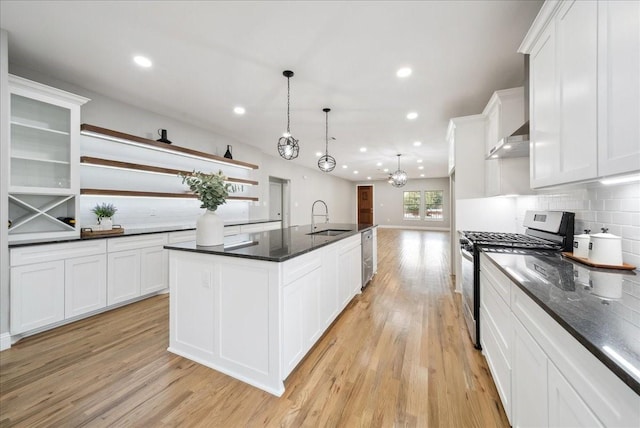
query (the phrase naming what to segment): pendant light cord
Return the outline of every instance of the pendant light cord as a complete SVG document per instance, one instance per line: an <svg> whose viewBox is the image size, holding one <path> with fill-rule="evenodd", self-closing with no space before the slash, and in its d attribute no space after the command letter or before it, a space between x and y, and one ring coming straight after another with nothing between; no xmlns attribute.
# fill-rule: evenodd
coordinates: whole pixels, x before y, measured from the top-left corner
<svg viewBox="0 0 640 428"><path fill-rule="evenodd" d="M326 118L326 124L325 141L325 155L328 155L328 112L329 111L325 112Z"/></svg>
<svg viewBox="0 0 640 428"><path fill-rule="evenodd" d="M287 77L287 133L290 134L290 77Z"/></svg>

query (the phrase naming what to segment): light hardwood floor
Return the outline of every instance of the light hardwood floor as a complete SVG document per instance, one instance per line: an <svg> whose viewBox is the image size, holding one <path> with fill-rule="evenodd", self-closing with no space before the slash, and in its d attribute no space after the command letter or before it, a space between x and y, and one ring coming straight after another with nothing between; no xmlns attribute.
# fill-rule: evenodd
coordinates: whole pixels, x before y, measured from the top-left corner
<svg viewBox="0 0 640 428"><path fill-rule="evenodd" d="M286 381L284 395L278 398L193 362L167 352L168 340L168 295L159 296L25 339L0 354L0 426L59 427L93 426L190 427L282 426L291 427L509 427L484 358L471 345L459 310L460 296L454 293L449 273L449 234L442 232L378 229L378 273L362 295L357 296Z"/></svg>

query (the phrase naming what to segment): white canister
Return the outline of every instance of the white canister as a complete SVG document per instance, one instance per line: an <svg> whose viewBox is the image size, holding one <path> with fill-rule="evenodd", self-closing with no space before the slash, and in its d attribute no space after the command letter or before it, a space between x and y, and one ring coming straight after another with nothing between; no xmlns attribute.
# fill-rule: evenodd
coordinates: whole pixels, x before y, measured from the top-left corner
<svg viewBox="0 0 640 428"><path fill-rule="evenodd" d="M618 266L623 264L622 258L621 237L608 233L606 228L602 228L602 233L594 234L590 236L589 258L592 263L602 265Z"/></svg>
<svg viewBox="0 0 640 428"><path fill-rule="evenodd" d="M590 240L589 230L584 230L585 234L574 235L573 246L573 255L577 257L584 258L589 258L589 254Z"/></svg>

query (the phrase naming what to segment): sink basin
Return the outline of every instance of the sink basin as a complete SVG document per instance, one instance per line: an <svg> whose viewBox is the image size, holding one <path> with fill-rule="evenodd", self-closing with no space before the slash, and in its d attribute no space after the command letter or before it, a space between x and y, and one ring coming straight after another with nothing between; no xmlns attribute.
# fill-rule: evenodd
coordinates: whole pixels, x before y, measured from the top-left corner
<svg viewBox="0 0 640 428"><path fill-rule="evenodd" d="M325 230L324 230L313 232L306 235L312 235L331 236L337 236L344 233L352 231L348 229L327 229Z"/></svg>

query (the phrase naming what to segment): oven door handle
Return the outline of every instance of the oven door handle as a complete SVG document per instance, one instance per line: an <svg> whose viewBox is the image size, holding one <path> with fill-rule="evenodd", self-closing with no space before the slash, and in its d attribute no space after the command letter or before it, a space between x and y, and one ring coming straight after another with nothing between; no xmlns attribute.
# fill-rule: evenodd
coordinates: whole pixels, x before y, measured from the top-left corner
<svg viewBox="0 0 640 428"><path fill-rule="evenodd" d="M462 248L461 247L460 252L461 256L469 261L473 263L473 255L468 251Z"/></svg>

